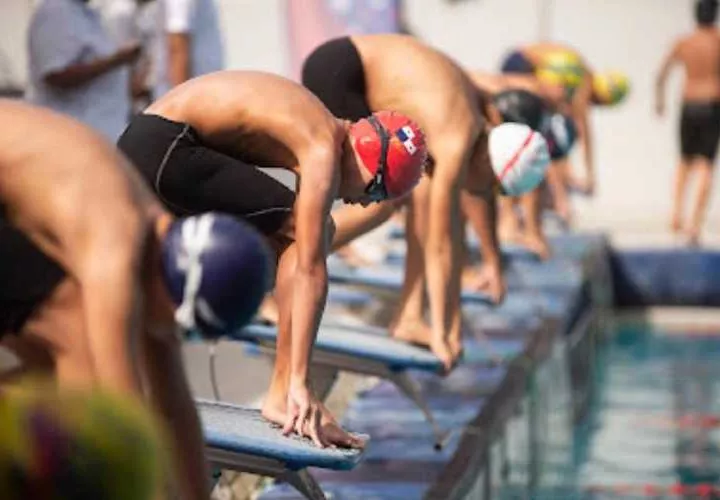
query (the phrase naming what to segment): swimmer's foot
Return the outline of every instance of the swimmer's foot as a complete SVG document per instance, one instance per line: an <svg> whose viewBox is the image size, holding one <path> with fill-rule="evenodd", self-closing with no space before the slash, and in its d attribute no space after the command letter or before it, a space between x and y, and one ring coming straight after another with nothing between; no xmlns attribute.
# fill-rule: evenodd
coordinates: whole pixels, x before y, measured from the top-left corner
<svg viewBox="0 0 720 500"><path fill-rule="evenodd" d="M542 235L527 235L524 239L522 245L535 255L542 261L546 260L550 258L551 252L548 242Z"/></svg>
<svg viewBox="0 0 720 500"><path fill-rule="evenodd" d="M680 215L678 214L677 214L673 216L670 224L670 228L672 232L676 234L681 232L683 229L682 219Z"/></svg>
<svg viewBox="0 0 720 500"><path fill-rule="evenodd" d="M391 336L399 340L427 348L431 345L432 332L429 326L421 319L402 319L395 322L389 329Z"/></svg>
<svg viewBox="0 0 720 500"><path fill-rule="evenodd" d="M456 363L461 360L464 352L462 342L461 334L456 335L451 335L448 341L448 345L452 356Z"/></svg>
<svg viewBox="0 0 720 500"><path fill-rule="evenodd" d="M692 228L687 231L687 244L689 247L696 248L700 246L700 231L696 228Z"/></svg>
<svg viewBox="0 0 720 500"><path fill-rule="evenodd" d="M449 342L445 339L436 340L432 333L431 328L421 320L406 320L398 322L390 328L390 333L394 338L429 350L439 358L448 372L452 369L460 355L461 349L456 352L450 347Z"/></svg>

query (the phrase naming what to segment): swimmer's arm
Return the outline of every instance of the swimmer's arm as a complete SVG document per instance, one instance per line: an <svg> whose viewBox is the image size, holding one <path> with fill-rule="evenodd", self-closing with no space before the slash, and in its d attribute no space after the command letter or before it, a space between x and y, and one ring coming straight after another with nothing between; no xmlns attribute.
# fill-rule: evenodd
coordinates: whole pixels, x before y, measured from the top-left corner
<svg viewBox="0 0 720 500"><path fill-rule="evenodd" d="M440 144L434 150L436 161L430 192L430 198L427 243L425 247L425 261L429 301L434 337L446 339L453 325L460 323L453 318L459 316L460 286L461 267L459 261L461 249L459 221L460 215L460 194L462 186L463 171L469 153L466 140L459 143Z"/></svg>
<svg viewBox="0 0 720 500"><path fill-rule="evenodd" d="M592 94L592 77L588 72L583 83L578 90L572 102L572 114L576 122L578 133L579 141L582 145L584 161L586 169L586 179L590 186L594 186L595 178L593 140L589 122L589 111Z"/></svg>
<svg viewBox="0 0 720 500"><path fill-rule="evenodd" d="M659 116L664 115L665 105L665 87L667 79L672 68L678 59L679 53L679 43L676 43L671 50L666 56L662 64L656 80L656 111Z"/></svg>
<svg viewBox="0 0 720 500"><path fill-rule="evenodd" d="M309 363L312 347L326 301L328 286L326 259L329 242L326 227L338 181L335 168L336 158L333 153L323 151L315 154L301 162L301 174L300 187L295 206L296 213L295 234L297 257L296 271L293 277L293 286L291 320L291 346L290 377L291 385L307 387Z"/></svg>
<svg viewBox="0 0 720 500"><path fill-rule="evenodd" d="M160 337L158 333L145 334L142 346L144 373L153 406L162 419L162 423L169 439L168 445L170 449L169 458L173 467L172 484L178 485L182 499L207 499L211 490L208 485L209 469L204 456L204 439L202 434L200 421L191 395L183 365L181 346L174 332L165 332L165 337Z"/></svg>
<svg viewBox="0 0 720 500"><path fill-rule="evenodd" d="M71 230L58 232L67 243L71 272L79 282L82 295L85 327L88 335L90 351L95 363L95 371L98 384L122 392L139 394L139 380L134 351L137 346L141 318L143 297L141 265L144 257L147 226L140 215L129 210L113 215L106 212L103 216L83 217L85 223L64 226Z"/></svg>
<svg viewBox="0 0 720 500"><path fill-rule="evenodd" d="M173 87L181 84L190 78L190 45L189 36L184 33L168 33L167 37L169 82Z"/></svg>

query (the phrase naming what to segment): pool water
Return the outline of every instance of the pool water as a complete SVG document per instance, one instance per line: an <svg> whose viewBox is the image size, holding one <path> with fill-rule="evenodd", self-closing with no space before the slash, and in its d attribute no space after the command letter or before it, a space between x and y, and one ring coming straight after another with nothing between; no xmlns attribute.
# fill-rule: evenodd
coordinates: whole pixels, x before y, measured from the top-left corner
<svg viewBox="0 0 720 500"><path fill-rule="evenodd" d="M720 326L714 335L707 332L647 330L621 326L598 350L591 402L585 416L575 426L569 425L568 402L566 383L550 362L550 373L539 374L534 399L541 398L547 407L540 425L530 425L541 435L528 437L536 451L532 463L523 463L519 454L514 454L512 443L508 444L506 471L500 472L504 477L492 491L495 498L569 499L642 498L720 498ZM512 441L512 425L507 428L507 440ZM562 433L563 426L573 430Z"/></svg>

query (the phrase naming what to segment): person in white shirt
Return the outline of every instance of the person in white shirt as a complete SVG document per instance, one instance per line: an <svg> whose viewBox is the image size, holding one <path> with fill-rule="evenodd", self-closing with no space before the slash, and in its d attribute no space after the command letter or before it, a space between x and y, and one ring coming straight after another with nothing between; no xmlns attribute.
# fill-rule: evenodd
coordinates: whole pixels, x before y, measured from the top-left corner
<svg viewBox="0 0 720 500"><path fill-rule="evenodd" d="M127 123L130 107L130 99L127 91L129 75L128 66L138 59L141 51L139 45L135 43L119 48L112 42L103 26L99 14L87 5L87 0L43 0L34 11L28 32L28 47L30 82L27 98L33 103L76 118L113 141L120 135Z"/></svg>
<svg viewBox="0 0 720 500"><path fill-rule="evenodd" d="M155 78L154 99L157 99L173 87L191 78L224 69L224 49L215 0L158 0L158 14L159 30L164 36L158 36L153 56Z"/></svg>

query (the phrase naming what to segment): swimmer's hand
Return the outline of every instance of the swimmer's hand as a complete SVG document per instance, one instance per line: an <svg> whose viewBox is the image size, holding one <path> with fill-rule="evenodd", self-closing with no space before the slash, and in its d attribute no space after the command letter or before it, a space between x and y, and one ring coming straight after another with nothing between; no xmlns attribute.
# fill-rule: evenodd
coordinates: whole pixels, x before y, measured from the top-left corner
<svg viewBox="0 0 720 500"><path fill-rule="evenodd" d="M324 448L330 444L323 439L321 428L321 416L320 403L305 384L291 381L287 399L287 411L285 424L283 428L283 434L287 436L294 431L299 435L310 437L317 447Z"/></svg>
<svg viewBox="0 0 720 500"><path fill-rule="evenodd" d="M288 394L286 419L282 434L288 435L294 431L299 435L308 437L320 448L332 446L347 448L364 448L365 442L344 431L337 423L330 413L305 384L291 382Z"/></svg>

